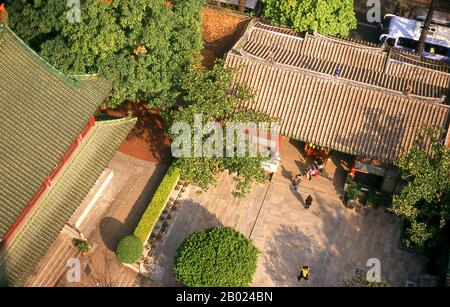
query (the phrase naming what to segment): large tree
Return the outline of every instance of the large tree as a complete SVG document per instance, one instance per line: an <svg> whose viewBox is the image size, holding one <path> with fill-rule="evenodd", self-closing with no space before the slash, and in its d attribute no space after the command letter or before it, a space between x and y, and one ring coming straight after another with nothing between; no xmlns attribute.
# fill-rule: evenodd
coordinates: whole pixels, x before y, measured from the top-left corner
<svg viewBox="0 0 450 307"><path fill-rule="evenodd" d="M425 42L427 37L429 33L429 29L432 22L433 17L435 9L435 0L431 0L428 10L428 12L422 28L421 34L419 39L416 51L418 54L422 55L424 51Z"/></svg>
<svg viewBox="0 0 450 307"><path fill-rule="evenodd" d="M408 184L402 191L400 195L394 197L393 202L393 212L407 219L409 226L406 231L406 235L405 243L410 247L421 249L428 247L433 247L440 243L442 236L446 230L448 221L450 218L450 148L446 147L440 139L443 132L441 128L431 126L427 126L418 131L416 142L410 151L399 160L397 164L403 172L405 179L409 180Z"/></svg>
<svg viewBox="0 0 450 307"><path fill-rule="evenodd" d="M177 159L175 163L181 170L183 179L197 183L204 191L216 183L218 172L227 171L233 175L236 182L234 196L244 196L253 182L262 182L267 178L260 163L266 158L259 156L255 157L250 155L250 142L245 143L245 156L239 155L237 147L233 147L234 157L227 155L226 150L227 143L225 134L219 137L222 141L223 147L215 147L220 145L212 144L211 148L219 148L214 156L205 154L196 157L194 153L195 131L195 116L201 115L201 123L204 128L210 121L220 124L224 132L231 123L259 123L263 122L272 123L275 119L271 119L263 114L244 110L238 108L240 101L251 99L252 93L247 87L233 82L236 69L224 68L223 63L219 62L211 70L204 68L192 67L182 80L181 84L182 90L180 97L182 106L173 112L167 122L174 124L179 123L188 123L192 129L189 135L191 145L190 156ZM173 140L179 138L181 133L172 129L170 133ZM211 137L211 133L205 133L201 139L201 144L205 144L207 139ZM231 87L235 90L230 91Z"/></svg>
<svg viewBox="0 0 450 307"><path fill-rule="evenodd" d="M172 103L174 94L178 91L178 81L187 67L197 60L197 56L202 48L200 18L203 0L121 0L105 1L99 0L71 1L81 3L80 22L68 20L67 15L73 8L66 8L66 1L56 0L41 1L35 0L15 0L6 2L10 15L10 25L15 32L52 64L67 74L89 74L98 73L113 82L113 90L110 99L110 105L115 106L126 100L147 100L150 105L164 108Z"/></svg>
<svg viewBox="0 0 450 307"><path fill-rule="evenodd" d="M292 27L296 30L301 32L306 31L312 31L316 30L325 35L338 35L347 36L350 30L356 28L357 22L353 9L354 7L353 0L263 0L265 4L265 9L264 13L265 17L270 19L277 23Z"/></svg>

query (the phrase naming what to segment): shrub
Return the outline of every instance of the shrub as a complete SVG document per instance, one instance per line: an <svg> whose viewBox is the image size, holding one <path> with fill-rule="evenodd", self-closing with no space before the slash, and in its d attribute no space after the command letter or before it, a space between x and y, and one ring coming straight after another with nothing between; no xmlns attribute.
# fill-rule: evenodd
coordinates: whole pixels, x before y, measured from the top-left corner
<svg viewBox="0 0 450 307"><path fill-rule="evenodd" d="M158 220L171 194L179 179L180 175L179 170L175 167L171 166L168 170L160 185L156 191L151 202L145 211L137 227L134 232L134 235L139 238L142 242L146 242L149 237L152 230L154 226Z"/></svg>
<svg viewBox="0 0 450 307"><path fill-rule="evenodd" d="M117 246L116 251L116 255L119 260L123 263L129 264L137 262L140 258L143 252L143 242L137 237L133 235L128 235L120 240Z"/></svg>
<svg viewBox="0 0 450 307"><path fill-rule="evenodd" d="M367 202L376 206L383 206L388 207L391 205L392 201L392 197L386 194L382 193L378 193L374 191L370 190L367 194Z"/></svg>
<svg viewBox="0 0 450 307"><path fill-rule="evenodd" d="M358 195L360 190L358 185L356 183L352 182L348 185L347 195L349 200L355 200Z"/></svg>
<svg viewBox="0 0 450 307"><path fill-rule="evenodd" d="M76 243L77 250L78 249L81 253L85 253L88 252L90 248L89 243L85 240L81 240Z"/></svg>
<svg viewBox="0 0 450 307"><path fill-rule="evenodd" d="M176 255L174 269L177 280L186 286L195 287L245 287L250 285L254 274L256 270L256 265L258 254L258 249L253 245L252 241L240 233L230 228L224 227L218 227L195 233L186 238L178 250Z"/></svg>

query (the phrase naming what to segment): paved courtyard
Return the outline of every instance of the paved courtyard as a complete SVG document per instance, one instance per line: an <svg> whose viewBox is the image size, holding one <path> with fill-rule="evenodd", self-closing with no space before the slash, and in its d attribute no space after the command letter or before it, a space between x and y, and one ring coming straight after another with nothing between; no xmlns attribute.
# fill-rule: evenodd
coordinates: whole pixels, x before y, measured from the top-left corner
<svg viewBox="0 0 450 307"><path fill-rule="evenodd" d="M290 179L309 162L302 157L298 143L289 143L286 139L282 146L282 164L270 183L254 186L250 194L243 199L236 199L231 194L232 179L226 174L221 175L218 186L205 193L197 195L195 187L191 187L165 238L156 251L158 267L151 277L162 285L176 286L172 270L174 257L178 248L186 236L193 232L213 226L220 225L231 226L251 238L261 251L253 286L340 286L344 278L352 276L357 268L366 268L367 259L378 258L381 262L382 278L394 286L404 286L407 281L417 281L426 268L429 259L398 249L401 231L401 220L382 208L377 209L359 210L345 208L340 200L344 182L345 172L350 163L349 156L334 154L328 162L323 176L301 183L298 193L290 189ZM311 268L311 277L309 281L299 283L296 279L298 267L307 263ZM303 202L310 193L314 200L310 209L303 208Z"/></svg>

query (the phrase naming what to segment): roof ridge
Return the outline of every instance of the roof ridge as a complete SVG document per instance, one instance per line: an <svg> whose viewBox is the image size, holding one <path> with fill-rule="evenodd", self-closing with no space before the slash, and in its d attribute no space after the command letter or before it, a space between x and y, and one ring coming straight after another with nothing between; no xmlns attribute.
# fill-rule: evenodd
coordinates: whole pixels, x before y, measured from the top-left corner
<svg viewBox="0 0 450 307"><path fill-rule="evenodd" d="M113 119L103 120L96 121L96 125L97 125L100 127L106 127L115 126L127 123L131 123L137 121L137 117L133 117L131 112L129 112L127 116L122 118Z"/></svg>
<svg viewBox="0 0 450 307"><path fill-rule="evenodd" d="M384 52L382 45L378 45L368 42L361 40L343 37L335 36L321 35L318 31L314 31L313 36L314 37L321 38L326 40L335 41L335 42L356 47L362 47L369 50L374 51Z"/></svg>
<svg viewBox="0 0 450 307"><path fill-rule="evenodd" d="M450 64L448 64L444 62L440 62L436 60L426 59L417 59L413 57L418 57L417 55L412 52L402 51L391 49L393 52L392 56L397 56L401 58L406 59L413 62L420 63L424 65L427 65L441 68L444 70L438 69L436 69L424 66L417 64L407 62L391 58L391 60L395 60L401 63L417 67L424 69L430 70L434 72L446 74L450 75Z"/></svg>
<svg viewBox="0 0 450 307"><path fill-rule="evenodd" d="M26 52L27 52L37 60L40 64L49 69L56 77L63 81L70 86L78 90L79 85L78 81L65 74L59 70L54 66L47 61L42 57L25 42L18 36L8 26L4 24L0 24L0 29L2 29L3 34L0 38L0 40L4 38L4 34L8 33L24 48Z"/></svg>
<svg viewBox="0 0 450 307"><path fill-rule="evenodd" d="M361 40L337 36L321 35L318 31L314 31L312 35L305 35L304 38L300 36L268 29L269 28L294 31L293 29L271 25L260 21L255 21L254 24L249 24L250 28L255 28L259 30L273 33L274 35L291 37L296 39L305 40L314 38L321 39L357 48L362 48L371 52L381 53L387 57L388 55L382 44L374 44ZM450 74L450 65L445 63L441 63L435 60L423 59L420 60L408 58L415 53L397 50L393 50L395 55L399 57L404 58L415 63L409 63L398 60L400 62L423 69L439 73ZM424 65L439 67L443 69L427 67ZM250 33L252 29L250 29L246 32Z"/></svg>
<svg viewBox="0 0 450 307"><path fill-rule="evenodd" d="M228 54L234 56L241 56L242 58L257 62L261 64L268 64L271 66L277 66L280 68L287 69L296 72L307 74L313 77L317 77L323 79L332 80L338 82L345 83L353 85L364 88L370 88L374 90L385 92L398 96L403 97L407 97L412 100L416 100L422 102L430 103L447 108L450 108L450 106L443 103L445 100L445 95L441 98L433 97L429 97L412 94L406 96L403 92L375 85L365 83L357 81L350 79L338 77L324 73L316 71L301 67L297 67L290 65L277 62L272 62L254 55L248 53L240 49L239 53Z"/></svg>

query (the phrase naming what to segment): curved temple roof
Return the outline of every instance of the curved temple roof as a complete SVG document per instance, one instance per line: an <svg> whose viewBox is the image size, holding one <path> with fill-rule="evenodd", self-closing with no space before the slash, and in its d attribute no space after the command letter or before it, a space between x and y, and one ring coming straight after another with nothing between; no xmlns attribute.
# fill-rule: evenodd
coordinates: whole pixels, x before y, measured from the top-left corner
<svg viewBox="0 0 450 307"><path fill-rule="evenodd" d="M0 185L0 237L2 237L25 208L27 204L59 162L66 151L86 124L89 118L109 93L111 87L109 83L97 77L71 78L62 74L42 59L23 42L7 27L0 24Z"/></svg>
<svg viewBox="0 0 450 307"><path fill-rule="evenodd" d="M430 124L448 127L450 107L444 104L442 96L447 93L450 82L450 75L447 71L433 70L421 63L402 62L400 57L394 60L390 58L388 53L380 49L335 38L318 35L307 35L303 38L287 30L258 23L253 23L227 56L226 63L227 67L241 67L237 80L250 86L256 93L254 100L244 106L281 119L282 134L306 142L310 142L340 151L386 162L392 162L412 146L417 129L423 124ZM412 92L408 94L403 93L408 85L412 86ZM336 68L341 70L340 76L335 76Z"/></svg>

